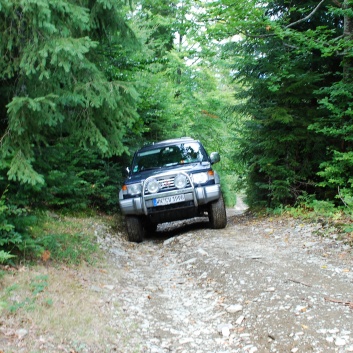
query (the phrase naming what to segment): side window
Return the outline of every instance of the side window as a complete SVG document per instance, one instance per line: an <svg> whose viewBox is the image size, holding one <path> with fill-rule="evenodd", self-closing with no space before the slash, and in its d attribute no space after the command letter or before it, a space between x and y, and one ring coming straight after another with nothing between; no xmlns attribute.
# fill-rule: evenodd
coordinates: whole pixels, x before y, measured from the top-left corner
<svg viewBox="0 0 353 353"><path fill-rule="evenodd" d="M184 163L192 163L199 162L203 161L207 159L207 157L203 152L202 147L197 143L192 143L188 144L183 144L181 145L181 149L183 156Z"/></svg>

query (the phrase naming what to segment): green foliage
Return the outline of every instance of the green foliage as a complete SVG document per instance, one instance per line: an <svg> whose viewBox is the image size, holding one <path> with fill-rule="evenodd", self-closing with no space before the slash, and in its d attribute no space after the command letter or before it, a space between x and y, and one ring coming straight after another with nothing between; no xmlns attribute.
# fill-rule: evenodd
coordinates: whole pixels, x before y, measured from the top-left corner
<svg viewBox="0 0 353 353"><path fill-rule="evenodd" d="M323 119L310 126L311 129L325 136L327 139L328 160L324 162L320 165L321 171L317 174L322 177L322 181L320 182L320 186L336 191L336 195L346 206L350 205L350 200L353 195L353 145L352 141L353 123L353 116L352 111L353 105L352 101L353 97L352 92L353 87L352 83L342 79L342 81L334 83L331 87L327 87L320 90L319 94L325 97L320 100L320 104L329 112L329 116L325 119Z"/></svg>
<svg viewBox="0 0 353 353"><path fill-rule="evenodd" d="M44 177L33 166L38 157L35 153L36 148L52 144L55 140L68 136L79 146L87 148L93 146L94 150L107 157L121 154L128 151L123 140L138 119L136 112L137 93L132 84L107 77L104 66L104 59L107 54L102 50L103 44L120 37L128 47L134 40L133 35L123 19L123 4L115 1L85 1L78 3L67 1L52 2L42 1L2 0L0 8L0 52L2 59L0 65L0 135L2 146L0 157L1 163L6 169L9 179L34 185L45 183Z"/></svg>
<svg viewBox="0 0 353 353"><path fill-rule="evenodd" d="M0 198L0 263L24 261L30 261L38 258L45 251L49 251L50 258L56 261L71 264L77 264L83 261L92 262L92 255L97 251L97 247L89 231L82 233L79 221L74 227L71 222L66 222L58 217L51 219L38 213L34 215L29 214L25 209L14 206L6 199L6 192ZM71 199L76 199L71 194ZM51 232L56 229L55 233Z"/></svg>
<svg viewBox="0 0 353 353"><path fill-rule="evenodd" d="M201 5L186 0L176 8L173 4L163 1L141 1L141 8L137 10L129 22L141 44L141 51L126 52L126 61L120 63L120 67L124 67L124 78L136 82L141 99L138 105L138 111L145 128L142 138L132 141L132 146L136 148L145 141L154 141L182 136L191 136L201 140L209 151L218 150L222 156L222 163L216 167L227 173L234 173L234 162L231 156L227 157L233 137L233 113L229 108L234 101L233 96L225 79L225 69L220 67L210 55L211 49L207 48L199 26L192 18L191 13L195 19L199 12L195 9ZM174 47L170 45L170 40L174 38L175 34L179 40ZM164 31L159 36L155 30L156 26Z"/></svg>
<svg viewBox="0 0 353 353"><path fill-rule="evenodd" d="M27 214L26 210L22 208L19 208L9 203L6 197L7 189L0 197L0 262L2 263L10 261L16 256L27 251L36 252L40 249L35 242L30 236L27 228L35 222L35 218Z"/></svg>
<svg viewBox="0 0 353 353"><path fill-rule="evenodd" d="M324 223L329 222L333 222L339 219L342 223L346 222L342 208L335 205L334 201L328 200L317 200L317 196L313 194L308 194L304 192L298 197L295 206L287 205L279 205L278 207L271 209L267 209L270 214L277 215L281 215L286 214L296 218L307 219L318 222Z"/></svg>
<svg viewBox="0 0 353 353"><path fill-rule="evenodd" d="M49 213L42 213L36 226L32 227L31 234L36 243L40 245L43 250L41 257L43 261L52 261L55 263L63 263L69 265L78 265L82 263L93 263L99 254L98 245L96 241L92 225L93 219L86 216L77 217L67 216L60 216Z"/></svg>
<svg viewBox="0 0 353 353"><path fill-rule="evenodd" d="M70 265L78 265L84 261L93 262L93 255L97 250L98 246L92 239L92 238L83 233L50 233L42 237L37 238L38 243L42 245L44 249L50 252L51 258L60 263L64 263Z"/></svg>
<svg viewBox="0 0 353 353"><path fill-rule="evenodd" d="M5 263L10 259L14 257L16 256L10 254L10 253L3 250L0 250L0 263Z"/></svg>
<svg viewBox="0 0 353 353"><path fill-rule="evenodd" d="M9 183L9 190L12 202L23 207L59 209L67 211L80 211L88 208L111 213L118 211L118 193L124 177L118 161L124 163L124 159L115 160L101 157L97 150L79 148L75 146L67 141L67 143L59 143L54 146L50 146L36 150L36 154L40 156L33 164L37 171L39 171L45 180L44 184L31 185L25 184ZM0 186L5 183L0 181Z"/></svg>
<svg viewBox="0 0 353 353"><path fill-rule="evenodd" d="M247 199L252 206L257 204L274 207L295 203L299 196L306 193L315 193L319 200L329 197L333 201L339 185L346 195L351 187L351 142L352 116L351 112L352 54L348 48L352 46L352 33L343 33L343 26L351 29L351 3L338 9L335 4L320 3L313 1L289 3L281 0L267 2L255 0L236 5L232 2L210 2L206 5L213 20L208 21L208 35L225 42L223 57L230 61L233 74L236 83L237 97L243 100L234 107L246 116L240 129L239 148L233 155L238 160L243 161L247 175ZM238 84L243 85L240 92Z"/></svg>
<svg viewBox="0 0 353 353"><path fill-rule="evenodd" d="M22 300L13 300L14 294L18 291L22 289L16 284L5 288L4 294L1 299L1 303L3 303L2 308L11 313L15 313L17 311L21 309L29 310L33 310L36 304L39 294L45 292L49 285L47 275L38 275L31 279L28 288L28 295ZM50 299L47 299L47 302L50 302Z"/></svg>

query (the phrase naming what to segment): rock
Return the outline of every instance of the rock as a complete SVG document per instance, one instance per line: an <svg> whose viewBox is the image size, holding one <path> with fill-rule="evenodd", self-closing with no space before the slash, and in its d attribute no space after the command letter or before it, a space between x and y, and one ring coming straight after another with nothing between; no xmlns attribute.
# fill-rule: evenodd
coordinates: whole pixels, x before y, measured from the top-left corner
<svg viewBox="0 0 353 353"><path fill-rule="evenodd" d="M223 327L222 332L222 336L225 337L229 337L230 335L230 331L229 327Z"/></svg>
<svg viewBox="0 0 353 353"><path fill-rule="evenodd" d="M208 256L208 253L204 250L201 248L200 247L197 251L198 253L204 256Z"/></svg>
<svg viewBox="0 0 353 353"><path fill-rule="evenodd" d="M335 343L336 346L344 346L346 345L346 341L342 338L338 338L340 337L336 338Z"/></svg>
<svg viewBox="0 0 353 353"><path fill-rule="evenodd" d="M175 239L176 238L172 237L170 238L169 238L163 242L164 247L165 246L169 245L175 241Z"/></svg>
<svg viewBox="0 0 353 353"><path fill-rule="evenodd" d="M18 329L16 332L16 336L21 340L26 336L28 335L28 330L24 329Z"/></svg>
<svg viewBox="0 0 353 353"><path fill-rule="evenodd" d="M236 324L239 325L242 323L245 318L246 317L242 315L240 316L239 317L236 321Z"/></svg>
<svg viewBox="0 0 353 353"><path fill-rule="evenodd" d="M231 305L226 308L225 310L229 313L236 313L242 311L243 309L242 305L238 304L234 304L236 305Z"/></svg>
<svg viewBox="0 0 353 353"><path fill-rule="evenodd" d="M180 264L182 265L188 265L196 262L197 260L197 258L192 258L190 259L185 261Z"/></svg>
<svg viewBox="0 0 353 353"><path fill-rule="evenodd" d="M224 337L229 337L230 335L230 330L233 329L233 325L228 323L229 324L219 324L217 328L218 332Z"/></svg>
<svg viewBox="0 0 353 353"><path fill-rule="evenodd" d="M275 287L270 287L265 290L267 292L274 292L275 291Z"/></svg>
<svg viewBox="0 0 353 353"><path fill-rule="evenodd" d="M303 313L307 311L307 307L306 306L298 305L297 307L296 305L295 312L298 313Z"/></svg>

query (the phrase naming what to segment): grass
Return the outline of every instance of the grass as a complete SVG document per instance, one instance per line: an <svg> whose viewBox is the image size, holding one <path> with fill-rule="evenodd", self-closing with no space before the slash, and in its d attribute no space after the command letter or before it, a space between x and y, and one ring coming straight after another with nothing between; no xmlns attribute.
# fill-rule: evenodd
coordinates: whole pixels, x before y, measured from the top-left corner
<svg viewBox="0 0 353 353"><path fill-rule="evenodd" d="M103 347L113 340L117 333L107 329L107 316L105 310L101 310L104 305L101 292L94 289L102 287L102 280L110 281L105 277L104 272L86 265L74 268L37 266L29 268L23 268L19 271L9 271L8 275L2 280L0 303L4 303L1 314L0 324L4 332L13 332L23 327L29 334L37 339L26 339L28 353L37 348L38 336L54 347L66 346L76 352L82 351L88 347ZM118 269L115 276L119 276Z"/></svg>
<svg viewBox="0 0 353 353"><path fill-rule="evenodd" d="M70 265L78 265L84 262L94 264L99 254L99 250L95 241L94 228L95 218L80 217L60 216L51 217L47 215L42 215L36 225L32 226L30 230L32 236L41 249L40 257L43 262L51 261L56 263L60 263Z"/></svg>
<svg viewBox="0 0 353 353"><path fill-rule="evenodd" d="M104 285L114 283L119 279L120 269L109 267L103 253L99 248L96 241L95 230L98 224L109 227L115 221L111 218L56 216L41 215L38 222L31 227L30 232L35 242L41 246L41 253L37 255L28 253L14 266L2 266L0 273L0 325L2 329L3 337L0 333L0 348L7 341L7 352L15 352L17 342L13 339L19 329L24 329L27 333L24 339L20 340L22 345L26 345L26 352L44 351L39 346L44 346L46 352L70 351L77 352L109 352L110 344L117 344L117 330L109 328L110 313L105 304L111 295Z"/></svg>

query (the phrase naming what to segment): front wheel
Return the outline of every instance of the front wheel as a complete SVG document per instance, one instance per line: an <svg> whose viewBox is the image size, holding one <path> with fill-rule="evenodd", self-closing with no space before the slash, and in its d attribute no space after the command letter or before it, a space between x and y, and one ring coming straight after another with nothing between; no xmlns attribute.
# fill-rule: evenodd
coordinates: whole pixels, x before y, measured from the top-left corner
<svg viewBox="0 0 353 353"><path fill-rule="evenodd" d="M213 202L209 205L208 214L211 227L211 228L216 229L221 229L226 227L227 222L226 211L224 201L222 193L217 201Z"/></svg>
<svg viewBox="0 0 353 353"><path fill-rule="evenodd" d="M129 241L138 243L142 242L144 230L142 220L140 217L134 216L125 216L127 231Z"/></svg>

